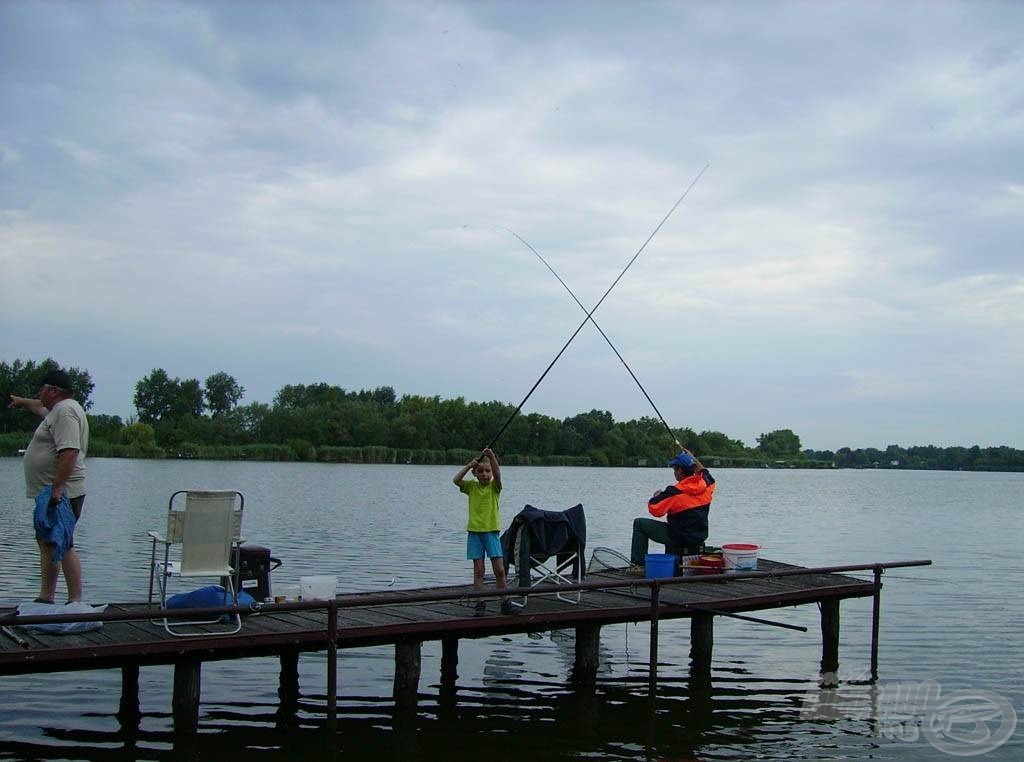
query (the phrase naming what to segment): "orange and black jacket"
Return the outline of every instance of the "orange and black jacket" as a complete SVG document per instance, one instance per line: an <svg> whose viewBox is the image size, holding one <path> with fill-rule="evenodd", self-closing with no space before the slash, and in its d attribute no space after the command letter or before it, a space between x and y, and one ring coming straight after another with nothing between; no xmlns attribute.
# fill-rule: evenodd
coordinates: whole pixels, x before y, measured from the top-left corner
<svg viewBox="0 0 1024 762"><path fill-rule="evenodd" d="M648 502L648 509L651 515L658 517L667 516L668 530L672 544L679 547L694 548L701 546L708 536L708 515L715 487L715 481L709 470L703 469L695 474L667 487Z"/></svg>

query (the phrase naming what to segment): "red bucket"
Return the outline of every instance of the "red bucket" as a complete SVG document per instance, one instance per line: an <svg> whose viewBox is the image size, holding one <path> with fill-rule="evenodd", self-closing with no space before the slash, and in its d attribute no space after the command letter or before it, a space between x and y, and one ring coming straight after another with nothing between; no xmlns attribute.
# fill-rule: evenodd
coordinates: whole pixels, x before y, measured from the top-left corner
<svg viewBox="0 0 1024 762"><path fill-rule="evenodd" d="M698 562L701 574L714 574L721 573L724 568L724 559L722 555L718 554L708 554L699 556Z"/></svg>

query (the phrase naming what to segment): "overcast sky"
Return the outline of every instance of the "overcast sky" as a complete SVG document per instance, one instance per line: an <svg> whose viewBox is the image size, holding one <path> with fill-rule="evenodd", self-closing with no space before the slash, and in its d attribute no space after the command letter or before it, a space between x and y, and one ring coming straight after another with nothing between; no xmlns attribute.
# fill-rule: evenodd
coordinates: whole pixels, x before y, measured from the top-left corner
<svg viewBox="0 0 1024 762"><path fill-rule="evenodd" d="M519 403L585 315L513 230L542 254L588 308L596 303L704 166L711 165L594 315L673 427L718 430L753 446L759 433L789 427L812 449L928 444L1024 447L1024 42L1024 2L167 2L67 3L9 0L0 5L0 360L53 358L89 370L96 385L93 412L130 416L135 383L157 366L182 379L228 371L247 390L243 402L269 402L284 384L325 382L353 390L384 385L409 394ZM559 418L599 408L624 421L654 412L597 330L585 327L524 407Z"/></svg>

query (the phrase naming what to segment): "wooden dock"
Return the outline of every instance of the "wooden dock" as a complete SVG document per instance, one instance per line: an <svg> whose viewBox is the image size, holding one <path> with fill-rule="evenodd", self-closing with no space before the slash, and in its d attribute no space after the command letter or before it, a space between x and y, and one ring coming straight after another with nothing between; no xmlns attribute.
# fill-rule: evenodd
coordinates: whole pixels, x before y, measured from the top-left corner
<svg viewBox="0 0 1024 762"><path fill-rule="evenodd" d="M202 661L272 656L281 657L281 698L298 693L298 655L304 651L328 650L328 720L332 727L336 714L336 649L395 644L395 701L415 706L420 673L420 644L426 640L442 640L442 684L455 682L459 639L573 628L576 632L576 659L571 679L582 686L595 682L600 627L608 624L646 621L651 623L650 683L653 691L657 677L657 635L660 621L687 618L691 620L691 679L710 676L714 616L736 616L765 622L749 613L780 607L815 603L821 605L822 673L838 670L839 603L846 598L873 597L872 678L876 678L881 579L886 568L927 565L931 561L911 561L811 569L762 559L756 572L649 580L619 568L588 574L583 585L531 588L524 608L516 615L500 615L493 588L483 595L490 597L488 614L475 618L473 607L481 595L466 585L338 596L335 600L264 605L244 616L242 631L233 635L218 634L216 624L199 628L206 632L198 637L172 637L151 620L157 612L138 602L109 604L104 613L75 618L103 620L103 629L75 635L42 634L17 626L45 620L41 617L15 617L13 610L0 611L0 675L110 668L122 669L122 693L119 715L123 723L138 722L138 667L170 663L175 666L173 709L176 730L194 732L198 718L200 671ZM554 592L580 591L579 602L570 603L555 596ZM870 581L848 575L855 571L874 573ZM179 609L169 615L185 618Z"/></svg>

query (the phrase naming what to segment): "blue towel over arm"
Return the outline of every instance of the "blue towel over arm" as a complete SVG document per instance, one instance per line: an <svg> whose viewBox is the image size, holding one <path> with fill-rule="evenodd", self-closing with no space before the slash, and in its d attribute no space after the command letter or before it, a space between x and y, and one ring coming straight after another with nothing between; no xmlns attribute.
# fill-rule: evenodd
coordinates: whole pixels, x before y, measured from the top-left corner
<svg viewBox="0 0 1024 762"><path fill-rule="evenodd" d="M67 549L71 546L76 520L66 493L62 494L58 503L51 507L49 503L52 492L52 486L46 485L36 498L36 502L33 520L37 541L56 546L53 558L54 565L60 563Z"/></svg>

